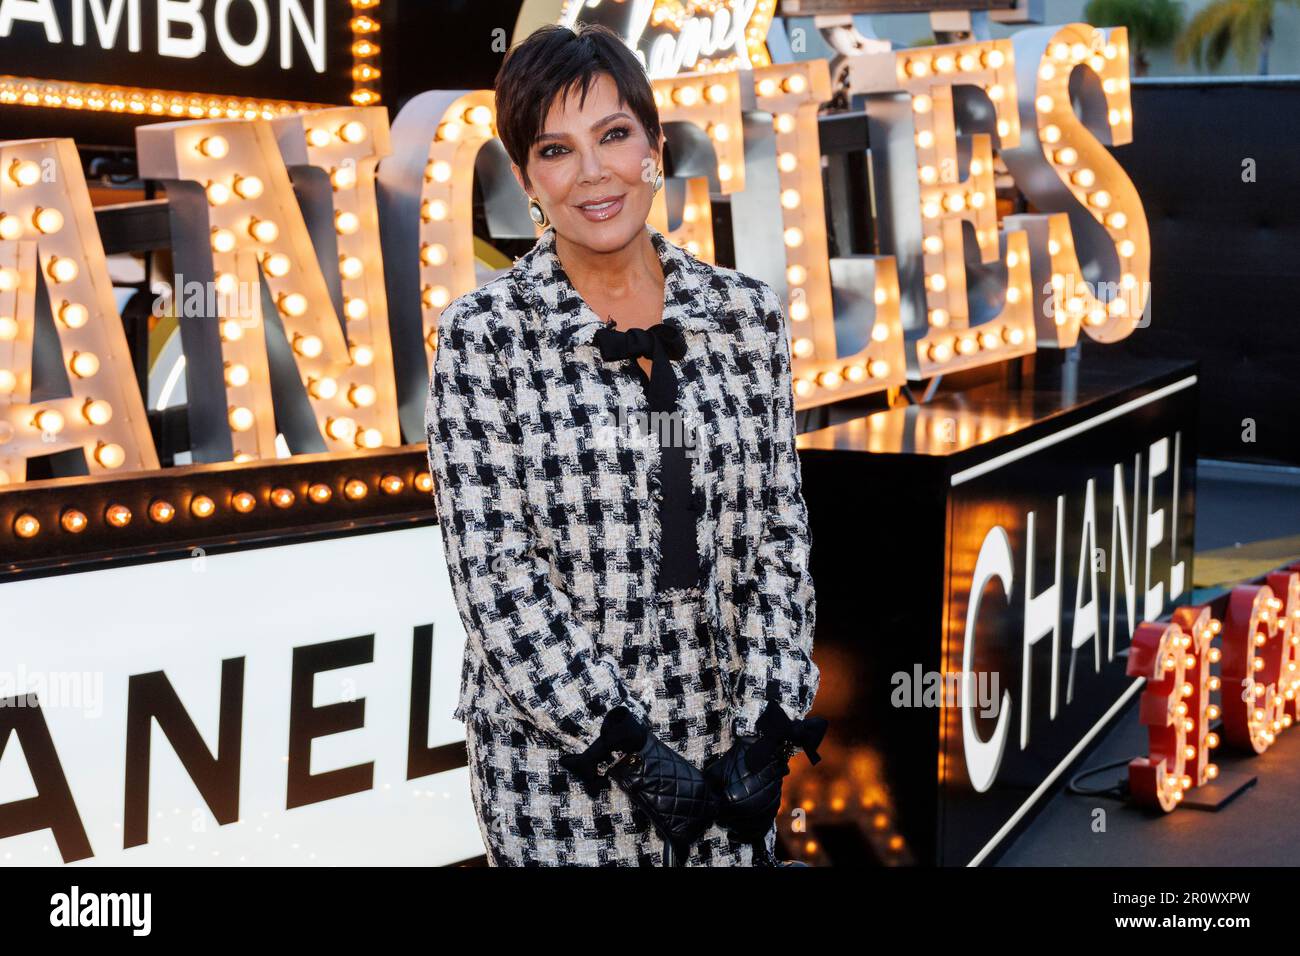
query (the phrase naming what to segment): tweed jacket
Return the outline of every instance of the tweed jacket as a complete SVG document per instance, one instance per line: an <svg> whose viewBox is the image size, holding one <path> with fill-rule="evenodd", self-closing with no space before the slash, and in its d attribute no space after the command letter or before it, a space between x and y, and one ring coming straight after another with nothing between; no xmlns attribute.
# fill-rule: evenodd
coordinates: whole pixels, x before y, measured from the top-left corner
<svg viewBox="0 0 1300 956"><path fill-rule="evenodd" d="M579 752L598 737L604 712L621 703L645 720L647 696L660 690L636 683L637 635L654 600L659 549L659 444L646 438L647 395L629 362L605 362L592 338L606 323L579 296L559 263L553 226L506 272L450 303L440 317L426 415L429 463L450 581L467 636L456 720L474 715L531 725L559 747ZM679 415L695 429L690 455L702 592L710 634L737 734L751 734L768 699L776 700L796 720L808 714L819 686L819 670L812 658L816 600L808 561L811 541L796 452L789 336L779 297L765 282L697 259L646 224L666 276L663 322L681 328L688 351L677 363Z"/></svg>

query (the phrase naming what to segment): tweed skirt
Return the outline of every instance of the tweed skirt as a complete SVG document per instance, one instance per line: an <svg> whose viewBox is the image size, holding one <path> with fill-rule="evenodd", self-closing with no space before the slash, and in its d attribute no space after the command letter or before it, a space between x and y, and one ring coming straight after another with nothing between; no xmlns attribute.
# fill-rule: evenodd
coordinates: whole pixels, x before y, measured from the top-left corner
<svg viewBox="0 0 1300 956"><path fill-rule="evenodd" d="M663 843L649 819L613 781L607 781L593 798L578 779L558 763L565 752L530 725L474 714L466 723L471 795L490 866L663 866ZM659 738L696 766L732 746L732 716L705 617L699 587L665 590L650 608L629 689L647 704L653 729ZM755 866L753 848L714 823L690 848L686 866ZM775 850L776 822L765 837L769 854Z"/></svg>

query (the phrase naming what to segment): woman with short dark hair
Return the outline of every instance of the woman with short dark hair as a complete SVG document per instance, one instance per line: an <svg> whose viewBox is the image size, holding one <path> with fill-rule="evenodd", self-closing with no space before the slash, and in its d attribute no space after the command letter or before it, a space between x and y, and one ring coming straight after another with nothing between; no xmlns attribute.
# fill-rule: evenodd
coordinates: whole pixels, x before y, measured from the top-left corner
<svg viewBox="0 0 1300 956"><path fill-rule="evenodd" d="M646 223L654 197L663 184L663 136L650 84L633 53L605 27L542 27L507 54L496 82L497 127L542 235L510 270L453 302L442 312L426 417L429 458L449 572L467 640L456 718L465 721L472 796L491 865L746 865L772 861L780 783L792 754L802 749L814 760L824 721L805 719L820 683L811 655L816 606L807 555L811 544L796 455L789 341L779 297L760 280L697 260Z"/></svg>

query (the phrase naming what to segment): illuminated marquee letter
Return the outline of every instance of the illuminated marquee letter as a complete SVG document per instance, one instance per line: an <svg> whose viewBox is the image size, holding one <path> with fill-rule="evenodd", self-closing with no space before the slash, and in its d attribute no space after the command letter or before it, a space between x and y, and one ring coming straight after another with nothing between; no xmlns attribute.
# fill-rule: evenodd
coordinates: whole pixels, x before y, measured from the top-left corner
<svg viewBox="0 0 1300 956"><path fill-rule="evenodd" d="M1283 649L1284 635L1279 616L1283 604L1268 585L1245 585L1234 588L1229 597L1223 626L1222 695L1224 737L1234 746L1260 754L1270 747L1285 724L1285 697L1278 691L1283 661L1289 656Z"/></svg>
<svg viewBox="0 0 1300 956"><path fill-rule="evenodd" d="M537 232L526 212L526 198L509 169L509 160L496 137L493 93L486 91L426 91L406 103L392 123L393 154L380 164L379 177L386 279L388 288L398 392L402 399L403 430L408 437L423 436L423 417L439 317L449 302L481 284L475 268L474 203L475 175L479 177L490 234L529 238Z"/></svg>
<svg viewBox="0 0 1300 956"><path fill-rule="evenodd" d="M349 399L356 407L373 407L384 446L401 445L397 428L397 402L376 197L376 171L379 160L389 154L389 128L385 107L342 107L292 115L272 121L285 162L295 173L295 185L328 283L341 290L340 306L346 327L354 378ZM356 229L337 228L355 221ZM304 167L320 171L308 176Z"/></svg>
<svg viewBox="0 0 1300 956"><path fill-rule="evenodd" d="M1139 717L1149 734L1149 756L1132 759L1129 764L1130 791L1135 802L1170 812L1183 800L1186 791L1217 777L1217 767L1209 761L1209 751L1220 743L1217 735L1209 731L1209 723L1218 716L1218 708L1209 703L1209 692L1218 688L1218 681L1210 676L1210 664L1220 659L1219 649L1210 646L1221 627L1206 608L1177 608L1169 625L1143 622L1134 634L1126 670L1129 676L1147 678L1139 703Z"/></svg>
<svg viewBox="0 0 1300 956"><path fill-rule="evenodd" d="M653 201L648 221L672 241L705 261L714 261L710 192L740 195L746 186L746 150L738 73L716 75L689 74L651 82L667 145L674 158L673 180L684 180L680 228L669 230L669 196L677 188L670 180ZM647 170L647 175L653 178L654 170Z"/></svg>
<svg viewBox="0 0 1300 956"><path fill-rule="evenodd" d="M264 120L208 120L147 125L136 129L141 175L167 181L176 269L187 281L211 282L216 291L217 318L180 316L196 461L275 457L275 426L278 422L292 452L343 451L377 447L397 436L391 407L376 405L370 371L350 351L270 123ZM359 143L370 134L367 125L355 119L342 122L306 118L308 139L326 136ZM270 377L261 372L265 367L282 377L295 376L303 387L291 389L283 406L272 409ZM334 214L332 227L339 235L350 236L362 227L358 213L342 209ZM260 294L259 271L269 295Z"/></svg>
<svg viewBox="0 0 1300 956"><path fill-rule="evenodd" d="M114 295L103 248L75 144L69 139L16 141L0 145L0 485L26 481L27 459L82 448L90 474L157 469L159 464ZM33 367L36 312L48 303L61 352L60 368ZM44 284L49 297L36 295L40 283Z"/></svg>
<svg viewBox="0 0 1300 956"><path fill-rule="evenodd" d="M1064 496L1058 496L1056 502L1056 528L1054 546L1054 579L1051 585L1038 594L1034 593L1034 570L1036 558L1036 512L1030 511L1027 516L1026 585L1024 606L1021 723L1021 750L1026 749L1029 740L1031 651L1034 645L1050 634L1051 641L1051 672L1049 702L1051 719L1055 719L1058 708L1060 629L1062 598L1062 556L1064 513Z"/></svg>
<svg viewBox="0 0 1300 956"><path fill-rule="evenodd" d="M745 111L746 189L731 199L736 268L767 280L776 290L787 289L796 408L801 409L900 386L906 381L896 262L892 256L855 255L829 258L819 140L818 107L832 96L826 60L814 60L755 69L752 79L758 111ZM837 317L848 335L859 336L848 343L837 339ZM780 229L772 229L773 210L780 210Z"/></svg>
<svg viewBox="0 0 1300 956"><path fill-rule="evenodd" d="M1143 205L1131 181L1097 137L1105 135L1113 147L1132 141L1132 127L1127 30L1121 27L1102 30L1078 23L1022 30L1013 35L1020 100L1021 142L1003 150L1003 158L1025 195L1044 213L1006 217L1008 228L1024 226L1030 234L1035 284L1034 297L1038 336L1045 344L1068 348L1077 342L1080 326L1096 341L1113 342L1129 336L1147 307L1149 294L1150 242ZM1086 259L1101 263L1105 279L1094 288L1085 281L1075 249L1083 251ZM1070 73L1081 64L1090 71L1076 92L1084 102L1083 121L1075 113L1070 88Z"/></svg>
<svg viewBox="0 0 1300 956"><path fill-rule="evenodd" d="M1031 353L1035 347L1027 237L1021 232L998 229L993 178L992 141L988 132L971 135L968 176L960 175L953 97L955 85L974 85L983 89L992 105L991 118L1002 150L1019 143L1019 119L1015 109L1016 83L1009 39L846 56L851 93L866 95L874 184L882 251L897 256L902 296L902 320L908 343L908 378L917 379ZM981 262L1001 262L1001 266L979 277L984 302L1002 299L998 312L970 313L962 221L972 226ZM996 277L1005 268L1005 283Z"/></svg>

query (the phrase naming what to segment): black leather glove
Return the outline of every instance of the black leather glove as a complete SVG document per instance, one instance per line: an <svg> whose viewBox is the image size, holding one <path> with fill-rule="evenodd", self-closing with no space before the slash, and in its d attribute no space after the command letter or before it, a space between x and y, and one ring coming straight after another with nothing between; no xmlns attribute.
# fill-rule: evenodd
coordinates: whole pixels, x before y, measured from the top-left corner
<svg viewBox="0 0 1300 956"><path fill-rule="evenodd" d="M606 713L599 738L580 754L569 754L560 758L560 764L580 777L590 793L594 795L604 776L615 781L634 804L648 816L655 830L684 860L691 844L703 834L715 820L718 808L717 797L700 770L657 737L624 706L616 706ZM602 763L616 755L612 763Z"/></svg>
<svg viewBox="0 0 1300 956"><path fill-rule="evenodd" d="M797 746L802 747L814 765L821 759L817 750L829 724L825 718L812 717L794 722L777 703L770 701L757 722L758 735L738 735L727 752L713 756L706 761L702 770L719 799L718 822L736 837L759 844L772 824L781 803L783 778L789 774L789 760Z"/></svg>

